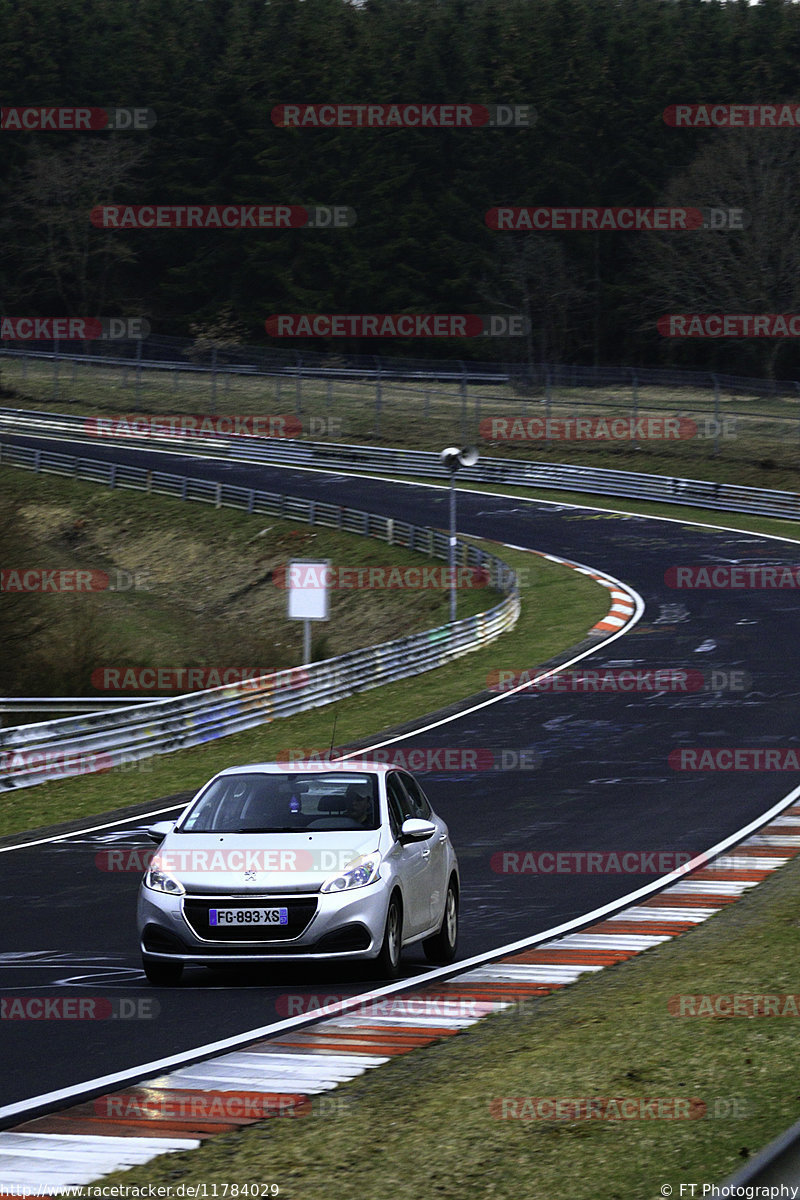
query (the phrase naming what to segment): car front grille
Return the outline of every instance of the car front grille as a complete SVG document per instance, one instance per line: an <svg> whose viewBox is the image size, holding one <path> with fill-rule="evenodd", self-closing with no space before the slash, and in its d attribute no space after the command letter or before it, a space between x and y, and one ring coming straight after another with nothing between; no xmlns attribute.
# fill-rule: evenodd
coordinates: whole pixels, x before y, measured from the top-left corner
<svg viewBox="0 0 800 1200"><path fill-rule="evenodd" d="M300 896L281 894L265 896L248 895L202 896L187 895L184 899L183 907L185 919L197 936L206 941L263 944L293 940L301 936L307 928L317 910L318 900L316 896ZM215 926L210 925L209 913L211 909L250 908L270 908L285 907L288 911L288 923L280 926L227 925Z"/></svg>

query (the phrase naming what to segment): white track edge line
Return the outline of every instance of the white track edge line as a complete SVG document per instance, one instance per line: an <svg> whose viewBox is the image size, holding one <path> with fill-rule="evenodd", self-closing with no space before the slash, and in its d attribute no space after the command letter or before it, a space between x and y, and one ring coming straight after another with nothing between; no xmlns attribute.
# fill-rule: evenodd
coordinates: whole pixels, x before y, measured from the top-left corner
<svg viewBox="0 0 800 1200"><path fill-rule="evenodd" d="M674 871L618 899L553 928L448 966L431 970L424 975L402 980L317 1010L311 1015L297 1016L173 1055L37 1096L0 1108L0 1119L25 1115L34 1110L129 1082L135 1082L155 1074L161 1074L170 1068L197 1062L262 1039L295 1029L312 1025L329 1016L343 1014L371 1000L428 985L431 980L448 979L505 956L562 936L571 930L595 922L608 914L628 907L636 900L663 890L695 869L706 866L709 860L746 837L786 808L790 807L800 795L800 784L763 814Z"/></svg>

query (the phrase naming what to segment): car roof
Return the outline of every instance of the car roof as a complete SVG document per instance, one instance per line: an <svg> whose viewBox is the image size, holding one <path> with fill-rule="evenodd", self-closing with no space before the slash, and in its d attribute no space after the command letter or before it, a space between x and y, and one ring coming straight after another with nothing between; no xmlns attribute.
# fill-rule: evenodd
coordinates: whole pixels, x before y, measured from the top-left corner
<svg viewBox="0 0 800 1200"><path fill-rule="evenodd" d="M243 773L281 774L322 773L340 772L347 773L363 773L385 774L392 770L400 769L395 764L375 762L367 759L355 759L351 762L344 760L334 760L329 762L298 760L287 760L283 762L261 762L232 766L219 771L217 776L233 775Z"/></svg>

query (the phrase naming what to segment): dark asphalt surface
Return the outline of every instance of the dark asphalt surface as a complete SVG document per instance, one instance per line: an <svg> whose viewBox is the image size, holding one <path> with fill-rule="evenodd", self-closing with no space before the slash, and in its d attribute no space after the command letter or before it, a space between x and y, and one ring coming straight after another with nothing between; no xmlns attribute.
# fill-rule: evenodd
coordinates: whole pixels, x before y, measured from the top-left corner
<svg viewBox="0 0 800 1200"><path fill-rule="evenodd" d="M466 773L457 777L419 773L432 801L449 825L463 874L461 957L542 931L652 881L653 875L505 874L492 869L492 856L503 851L703 851L757 816L798 783L791 772L679 772L668 765L670 751L683 746L799 748L794 708L800 675L797 602L792 590L678 591L667 586L664 573L673 565L733 563L796 564L800 547L750 535L464 492L458 500L458 531L558 554L608 572L635 587L646 603L645 615L633 631L582 662L582 668L612 665L748 673L746 690L677 694L544 694L511 697L398 744L402 747L474 747L536 752L538 769ZM0 996L115 996L159 1001L157 1019L2 1022L2 1105L248 1030L285 1015L288 994L328 996L365 988L344 968L274 968L253 976L187 971L181 990L151 989L141 975L134 921L138 875L100 871L94 861L100 850L146 844L140 820L122 828L0 855L3 936L0 957ZM358 478L145 453L162 470L345 504L443 528L447 522L447 493ZM59 444L61 452L141 463L144 453L117 447ZM427 970L420 954L407 960L409 976Z"/></svg>

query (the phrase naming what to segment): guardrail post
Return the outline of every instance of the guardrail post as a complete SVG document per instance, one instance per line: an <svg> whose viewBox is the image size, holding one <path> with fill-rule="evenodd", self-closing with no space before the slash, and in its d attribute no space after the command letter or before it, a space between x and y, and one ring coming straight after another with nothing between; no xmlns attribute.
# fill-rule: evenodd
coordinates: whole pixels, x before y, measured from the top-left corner
<svg viewBox="0 0 800 1200"><path fill-rule="evenodd" d="M717 375L713 373L712 378L714 386L714 406L715 428L714 445L713 456L718 456L720 452L720 446L719 442L720 434L720 392L719 379Z"/></svg>
<svg viewBox="0 0 800 1200"><path fill-rule="evenodd" d="M113 489L116 485L117 469L117 464L112 463L111 466L109 480L109 487Z"/></svg>
<svg viewBox="0 0 800 1200"><path fill-rule="evenodd" d="M215 508L218 509L222 506L222 483L218 482L216 485L215 494Z"/></svg>
<svg viewBox="0 0 800 1200"><path fill-rule="evenodd" d="M136 375L135 398L135 407L138 411L141 401L142 373L142 339L138 338L136 344Z"/></svg>
<svg viewBox="0 0 800 1200"><path fill-rule="evenodd" d="M212 414L216 414L217 408L217 371L218 351L216 346L212 346L212 362L211 395L211 410Z"/></svg>
<svg viewBox="0 0 800 1200"><path fill-rule="evenodd" d="M466 445L469 440L467 429L467 409L468 401L466 371L466 367L464 363L460 361L459 365L462 371L459 387L461 402L461 438L462 444Z"/></svg>
<svg viewBox="0 0 800 1200"><path fill-rule="evenodd" d="M545 441L549 446L550 438L549 434L550 428L551 406L552 402L551 381L551 377L549 367L544 364L545 390L545 414L546 418L545 431Z"/></svg>
<svg viewBox="0 0 800 1200"><path fill-rule="evenodd" d="M375 403L375 435L380 437L381 429L382 401L382 387L381 364L380 358L376 356Z"/></svg>
<svg viewBox="0 0 800 1200"><path fill-rule="evenodd" d="M55 339L54 344L53 373L53 399L58 399L58 387L60 362L59 351L59 339Z"/></svg>
<svg viewBox="0 0 800 1200"><path fill-rule="evenodd" d="M634 370L631 374L632 382L632 394L633 412L634 430L636 429L636 425L638 418L638 376ZM634 448L640 449L638 438L634 438Z"/></svg>
<svg viewBox="0 0 800 1200"><path fill-rule="evenodd" d="M254 490L250 489L248 493L248 497L247 512L252 515L254 508L255 494Z"/></svg>
<svg viewBox="0 0 800 1200"><path fill-rule="evenodd" d="M302 369L303 365L302 356L298 351L297 358L297 365L295 407L295 411L296 415L300 415L302 411Z"/></svg>

